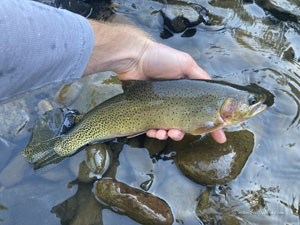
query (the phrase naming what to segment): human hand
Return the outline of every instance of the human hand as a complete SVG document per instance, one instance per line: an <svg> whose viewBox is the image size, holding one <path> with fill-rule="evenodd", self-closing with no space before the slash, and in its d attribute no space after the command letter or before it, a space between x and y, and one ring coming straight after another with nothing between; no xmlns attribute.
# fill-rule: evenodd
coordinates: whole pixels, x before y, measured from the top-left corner
<svg viewBox="0 0 300 225"><path fill-rule="evenodd" d="M202 69L196 63L189 54L176 50L165 45L154 42L150 42L144 51L139 60L132 64L130 69L125 72L118 74L120 80L139 79L178 79L182 78L199 79L210 79L209 75ZM182 140L184 136L184 132L177 129L163 130L161 129L157 130L154 129L147 131L147 136L161 140L165 140L169 137L176 141ZM212 137L219 143L223 143L227 140L222 128L211 133Z"/></svg>

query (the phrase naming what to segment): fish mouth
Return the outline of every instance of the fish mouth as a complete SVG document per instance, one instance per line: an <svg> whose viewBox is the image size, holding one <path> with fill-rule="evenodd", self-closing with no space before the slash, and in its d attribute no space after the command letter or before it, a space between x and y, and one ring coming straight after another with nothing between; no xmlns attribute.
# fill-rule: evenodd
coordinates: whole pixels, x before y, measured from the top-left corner
<svg viewBox="0 0 300 225"><path fill-rule="evenodd" d="M251 116L255 116L263 112L267 109L267 105L263 103L266 101L267 97L265 94L262 94L260 97L261 99L257 104L253 105L253 107L251 111Z"/></svg>
<svg viewBox="0 0 300 225"><path fill-rule="evenodd" d="M266 105L262 103L258 103L258 105L254 106L252 110L251 111L251 116L255 116L263 112L267 109L267 105Z"/></svg>

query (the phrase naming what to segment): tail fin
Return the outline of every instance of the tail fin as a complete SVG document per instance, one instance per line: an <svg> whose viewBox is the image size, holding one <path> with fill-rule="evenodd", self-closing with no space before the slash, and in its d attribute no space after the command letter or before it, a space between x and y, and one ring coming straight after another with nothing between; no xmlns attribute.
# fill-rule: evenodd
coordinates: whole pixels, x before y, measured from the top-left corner
<svg viewBox="0 0 300 225"><path fill-rule="evenodd" d="M43 167L53 163L57 163L63 160L65 157L57 154L54 149L56 143L60 141L61 139L59 136L48 141L45 141L35 145L30 145L26 147L23 151L23 154L28 161L34 165L35 170Z"/></svg>

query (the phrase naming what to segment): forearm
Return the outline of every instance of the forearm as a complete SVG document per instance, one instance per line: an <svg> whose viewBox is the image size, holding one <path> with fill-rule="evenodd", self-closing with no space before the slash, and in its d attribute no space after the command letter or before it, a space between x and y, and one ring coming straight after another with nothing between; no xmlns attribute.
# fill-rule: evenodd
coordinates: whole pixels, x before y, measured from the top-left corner
<svg viewBox="0 0 300 225"><path fill-rule="evenodd" d="M90 25L85 18L65 10L58 9L32 1L24 0L0 0L0 13L1 17L0 28L1 32L0 37L0 82L2 86L0 89L0 101L29 90L39 88L49 84L60 82L71 81L80 78L87 64L91 54L94 43L93 36L93 32Z"/></svg>
<svg viewBox="0 0 300 225"><path fill-rule="evenodd" d="M117 73L123 73L133 69L137 64L137 60L140 60L142 58L146 48L152 43L152 40L148 37L146 33L139 29L129 25L119 24L101 23L93 20L89 20L94 32L94 38L95 42L92 54L83 75L84 76L98 72L109 71L113 71Z"/></svg>

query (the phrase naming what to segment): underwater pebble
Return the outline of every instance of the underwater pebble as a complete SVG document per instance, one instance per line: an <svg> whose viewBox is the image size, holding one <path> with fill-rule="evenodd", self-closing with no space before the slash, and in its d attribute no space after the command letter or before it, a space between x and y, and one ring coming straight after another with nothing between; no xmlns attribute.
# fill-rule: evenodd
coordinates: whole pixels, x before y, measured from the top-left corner
<svg viewBox="0 0 300 225"><path fill-rule="evenodd" d="M101 202L105 204L117 213L124 214L136 221L142 224L147 225L154 225L152 224L161 225L168 225L173 224L174 219L170 208L168 204L163 200L150 193L142 191L136 188L131 187L126 184L117 181L112 179L103 179L98 181L96 185L96 195Z"/></svg>
<svg viewBox="0 0 300 225"><path fill-rule="evenodd" d="M254 135L250 131L244 130L243 131L233 132L226 132L227 142L223 144L218 144L210 135L206 135L203 139L197 143L186 148L177 149L177 153L175 162L178 167L183 173L186 176L199 184L213 186L227 183L234 179L239 175L254 147Z"/></svg>
<svg viewBox="0 0 300 225"><path fill-rule="evenodd" d="M49 101L45 99L41 100L38 104L37 109L39 115L42 115L48 111L53 110L53 107Z"/></svg>
<svg viewBox="0 0 300 225"><path fill-rule="evenodd" d="M5 103L0 105L0 136L3 137L15 137L25 126L28 123L29 119L29 111L27 106L25 102L25 100L16 100L14 101Z"/></svg>

